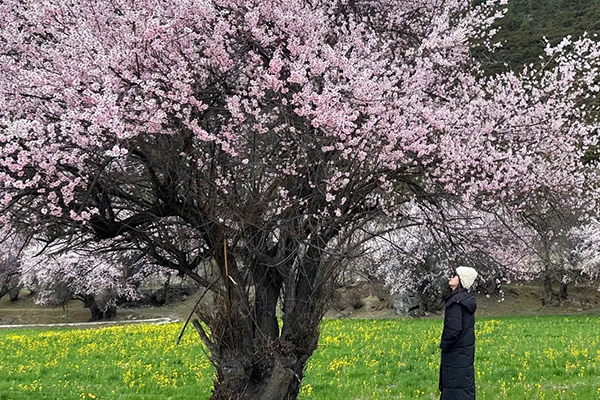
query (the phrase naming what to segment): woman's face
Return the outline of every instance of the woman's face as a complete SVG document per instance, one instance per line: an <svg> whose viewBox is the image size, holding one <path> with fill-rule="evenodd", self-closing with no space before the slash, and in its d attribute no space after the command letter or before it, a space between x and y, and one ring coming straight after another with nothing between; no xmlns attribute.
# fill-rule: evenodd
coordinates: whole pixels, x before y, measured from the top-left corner
<svg viewBox="0 0 600 400"><path fill-rule="evenodd" d="M452 290L456 290L459 286L460 282L458 275L456 273L450 278L449 283L449 284Z"/></svg>

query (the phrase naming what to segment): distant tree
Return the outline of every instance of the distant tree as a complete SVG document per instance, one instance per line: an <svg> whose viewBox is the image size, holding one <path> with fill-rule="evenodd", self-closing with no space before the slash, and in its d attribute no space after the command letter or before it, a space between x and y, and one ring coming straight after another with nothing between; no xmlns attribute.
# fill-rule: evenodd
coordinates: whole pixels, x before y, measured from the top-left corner
<svg viewBox="0 0 600 400"><path fill-rule="evenodd" d="M92 322L116 316L118 302L136 300L140 295L139 288L143 282L152 277L158 282L166 280L167 274L163 270L146 263L144 259L134 254L107 252L100 246L78 247L72 250L64 250L55 243L49 246L39 242L32 242L26 247L20 258L21 284L36 292L36 302L43 305L57 305L64 306L70 300L81 300L85 307L90 309Z"/></svg>
<svg viewBox="0 0 600 400"><path fill-rule="evenodd" d="M20 236L10 232L5 229L0 229L0 299L7 295L10 296L11 301L17 300L20 292L20 253L24 244L24 240Z"/></svg>
<svg viewBox="0 0 600 400"><path fill-rule="evenodd" d="M469 265L481 272L478 282L485 292L497 294L501 284L505 282L539 279L542 283L541 301L543 305L550 305L567 299L569 285L577 281L581 274L593 279L598 276L595 251L599 250L586 235L594 236L594 222L589 222L571 205L549 197L544 200L540 195L535 204L530 204L516 212L508 213L506 209L496 207L494 212L470 209L455 205L436 206L436 212L421 208L412 209L410 226L389 230L385 236L374 239L369 245L373 250L371 258L375 257L377 275L383 278L394 292L413 294L422 299L421 308L428 309L428 299L439 299L447 286L448 273L459 265Z"/></svg>
<svg viewBox="0 0 600 400"><path fill-rule="evenodd" d="M505 213L494 213L466 208L458 204L444 202L428 208L414 206L408 212L410 224L390 229L387 233L378 235L366 244L372 251L367 253L374 268L374 274L382 279L393 292L405 295L412 295L418 299L422 311L433 311L440 308L440 301L447 292L449 275L460 265L472 266L480 273L475 287L489 294L500 295L501 284L516 279L532 279L538 275L539 271L534 263L536 259L533 244L535 233L518 222L516 218Z"/></svg>
<svg viewBox="0 0 600 400"><path fill-rule="evenodd" d="M576 281L581 269L580 263L574 253L577 245L572 234L573 230L581 225L582 220L575 210L566 205L549 198L545 200L540 199L538 204L528 207L522 214L522 221L534 234L534 239L531 244L531 249L535 257L532 261L538 273L536 277L543 282L541 298L543 305L551 305L555 299L560 302L568 298L568 286ZM555 284L559 285L559 291L552 290Z"/></svg>
<svg viewBox="0 0 600 400"><path fill-rule="evenodd" d="M69 250L77 251L78 237L87 236L118 253L128 246L156 263L192 278L205 288L211 307L197 309L194 324L217 371L212 399L296 399L307 361L317 346L320 321L331 296L332 284L358 231L383 214L401 221L404 202L453 198L474 207L492 207L498 201L515 210L544 190L554 192L566 201L578 203L588 183L580 159L590 144L595 127L583 118L580 99L595 87L598 71L583 64L597 65L598 44L588 39L555 50L554 65L545 70L485 77L468 52L471 41L490 42L486 28L495 20L495 2L472 8L466 1L248 1L240 0L46 1L2 0L0 12L0 221L49 243L65 242ZM278 320L278 304L282 305L282 321Z"/></svg>
<svg viewBox="0 0 600 400"><path fill-rule="evenodd" d="M574 246L571 256L575 263L580 269L582 274L597 282L600 278L600 223L597 218L592 218L585 224L575 227L570 231L569 235Z"/></svg>

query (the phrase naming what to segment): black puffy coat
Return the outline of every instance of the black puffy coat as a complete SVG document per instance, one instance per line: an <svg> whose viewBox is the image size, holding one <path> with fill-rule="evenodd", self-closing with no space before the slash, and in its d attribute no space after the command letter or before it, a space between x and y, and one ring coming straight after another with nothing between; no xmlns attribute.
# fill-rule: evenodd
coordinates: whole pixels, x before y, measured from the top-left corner
<svg viewBox="0 0 600 400"><path fill-rule="evenodd" d="M440 345L441 351L441 359L439 387L441 394L440 400L475 400L476 396L475 391L474 359L475 351L475 316L476 304L474 296L470 293L462 290L451 296L445 305L444 327Z"/></svg>

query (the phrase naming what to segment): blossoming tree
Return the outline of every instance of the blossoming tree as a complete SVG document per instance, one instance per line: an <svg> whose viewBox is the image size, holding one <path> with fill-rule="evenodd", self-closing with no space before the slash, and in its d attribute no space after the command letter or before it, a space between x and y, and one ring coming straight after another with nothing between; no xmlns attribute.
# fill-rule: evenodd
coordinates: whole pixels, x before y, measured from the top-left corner
<svg viewBox="0 0 600 400"><path fill-rule="evenodd" d="M421 312L439 309L442 305L440 301L449 289L448 282L449 274L461 264L475 268L479 273L476 285L477 290L496 295L500 294L502 283L509 282L514 279L527 280L538 276L540 272L537 261L536 252L537 234L515 216L496 209L496 213L467 208L460 205L446 202L439 202L426 208L414 203L407 211L401 226L391 226L387 232L376 235L365 244L373 275L381 279L392 292L405 296L413 296L418 300Z"/></svg>
<svg viewBox="0 0 600 400"><path fill-rule="evenodd" d="M6 229L0 229L0 299L7 295L9 295L12 302L18 299L20 288L20 262L19 255L24 243L23 238Z"/></svg>
<svg viewBox="0 0 600 400"><path fill-rule="evenodd" d="M189 276L205 287L213 308L196 310L195 328L208 348L217 373L212 399L294 399L298 393L306 364L317 345L319 325L337 269L343 264L343 249L360 226L381 213L402 219L398 206L408 201L430 202L443 195L475 206L492 207L498 200L516 209L543 191L559 192L566 201L579 199L586 181L580 162L594 128L584 120L580 99L591 90L596 90L598 45L588 37L561 48L551 49L554 63L543 69L485 77L469 58L469 41L489 42L485 29L499 15L492 1L471 9L466 1L406 0L327 1L218 0L136 1L4 0L0 7L0 217L4 223L50 242L88 235L99 241L125 242L163 266Z"/></svg>
<svg viewBox="0 0 600 400"><path fill-rule="evenodd" d="M108 247L111 251L106 251L107 244L99 245L90 244L75 246L70 250L58 240L51 244L33 241L26 246L19 258L19 269L22 286L36 292L36 302L43 305L57 305L64 306L69 300L80 300L85 307L90 309L92 321L114 317L117 311L117 302L135 300L141 296L140 286L150 278L159 283L166 280L166 271L156 266L138 254L125 250L115 251L116 244L109 242Z"/></svg>

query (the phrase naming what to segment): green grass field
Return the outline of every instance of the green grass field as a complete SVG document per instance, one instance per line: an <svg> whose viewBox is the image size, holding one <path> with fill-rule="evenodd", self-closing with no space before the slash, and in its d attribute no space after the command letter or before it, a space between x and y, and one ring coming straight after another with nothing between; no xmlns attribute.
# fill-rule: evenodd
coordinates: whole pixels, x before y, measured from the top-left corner
<svg viewBox="0 0 600 400"><path fill-rule="evenodd" d="M175 343L182 324L168 324L159 326L137 325L81 330L0 330L0 400L45 399L61 400L78 399L209 399L212 370L194 331L188 331L179 347ZM477 323L477 351L476 362L478 399L496 400L505 398L513 400L554 399L600 399L600 317L531 317L479 319ZM438 344L442 320L326 320L323 325L320 346L308 365L300 399L341 400L438 399L437 384L439 357Z"/></svg>

